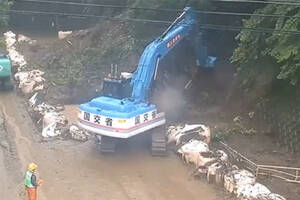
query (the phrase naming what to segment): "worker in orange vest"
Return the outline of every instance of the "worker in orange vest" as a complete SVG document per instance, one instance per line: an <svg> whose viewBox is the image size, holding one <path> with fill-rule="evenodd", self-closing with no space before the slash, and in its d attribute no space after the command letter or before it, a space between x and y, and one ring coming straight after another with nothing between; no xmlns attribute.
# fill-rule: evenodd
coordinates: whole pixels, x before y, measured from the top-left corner
<svg viewBox="0 0 300 200"><path fill-rule="evenodd" d="M37 187L41 185L42 183L42 181L38 179L35 173L37 168L37 165L33 163L30 163L28 166L28 170L26 171L25 178L25 188L27 195L27 199L30 200L37 200Z"/></svg>

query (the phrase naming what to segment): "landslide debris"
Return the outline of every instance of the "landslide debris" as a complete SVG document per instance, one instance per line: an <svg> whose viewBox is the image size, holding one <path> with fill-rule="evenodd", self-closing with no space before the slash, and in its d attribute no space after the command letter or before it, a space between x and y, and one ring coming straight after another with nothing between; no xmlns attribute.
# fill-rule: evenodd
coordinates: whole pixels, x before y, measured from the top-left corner
<svg viewBox="0 0 300 200"><path fill-rule="evenodd" d="M62 103L63 104L72 104L84 102L100 94L102 78L110 72L111 64L117 65L120 71L133 71L136 67L140 51L145 44L143 41L137 40L131 35L129 28L125 23L113 22L115 23L103 22L92 28L84 30L76 31L61 40L55 39L42 39L33 44L20 44L19 49L25 57L32 69L38 69L45 72L45 79L47 80L45 97L48 102L52 104Z"/></svg>

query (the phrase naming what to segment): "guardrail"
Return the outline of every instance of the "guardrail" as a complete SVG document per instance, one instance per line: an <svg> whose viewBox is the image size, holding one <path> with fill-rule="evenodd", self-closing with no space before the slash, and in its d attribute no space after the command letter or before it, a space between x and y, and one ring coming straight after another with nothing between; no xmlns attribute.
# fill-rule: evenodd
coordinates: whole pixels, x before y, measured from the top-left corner
<svg viewBox="0 0 300 200"><path fill-rule="evenodd" d="M264 176L277 178L285 181L291 183L296 183L300 184L300 168L288 167L282 166L262 165L257 164L235 150L223 142L219 142L231 155L232 158L241 165L245 168L251 171L255 174L257 178L260 176Z"/></svg>
<svg viewBox="0 0 300 200"><path fill-rule="evenodd" d="M300 168L287 167L281 166L263 165L257 165L256 171L256 175L257 177L260 175L278 178L283 180L287 182L294 183L300 183Z"/></svg>

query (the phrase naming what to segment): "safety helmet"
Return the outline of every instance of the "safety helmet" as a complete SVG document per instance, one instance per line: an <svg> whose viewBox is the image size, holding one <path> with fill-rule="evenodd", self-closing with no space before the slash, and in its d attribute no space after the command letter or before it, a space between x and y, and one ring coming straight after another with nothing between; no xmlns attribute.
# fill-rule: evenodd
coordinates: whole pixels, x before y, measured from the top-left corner
<svg viewBox="0 0 300 200"><path fill-rule="evenodd" d="M30 163L28 166L28 170L33 171L35 171L36 170L38 166L34 163Z"/></svg>

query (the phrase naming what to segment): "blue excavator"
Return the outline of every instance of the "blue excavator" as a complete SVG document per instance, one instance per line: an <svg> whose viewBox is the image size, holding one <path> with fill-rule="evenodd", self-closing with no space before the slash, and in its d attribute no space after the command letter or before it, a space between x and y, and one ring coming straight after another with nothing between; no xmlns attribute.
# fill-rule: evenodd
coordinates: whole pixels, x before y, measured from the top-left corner
<svg viewBox="0 0 300 200"><path fill-rule="evenodd" d="M110 73L110 78L105 78L103 84L103 95L79 106L78 125L87 131L95 133L98 139L100 152L115 152L116 140L129 138L142 133L146 132L152 135L152 156L162 156L166 154L166 140L164 126L166 122L165 113L159 110L156 105L152 104L150 99L152 90L160 67L160 62L165 57L173 52L174 48L181 43L188 42L191 46L190 52L195 54L197 67L201 67L206 68L214 66L215 57L211 57L207 56L207 50L202 44L199 34L199 26L196 19L196 12L191 8L185 8L181 14L167 29L162 35L154 40L145 48L134 73L123 73L119 76Z"/></svg>

